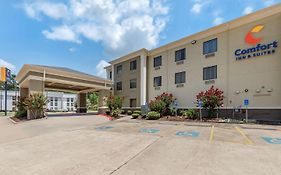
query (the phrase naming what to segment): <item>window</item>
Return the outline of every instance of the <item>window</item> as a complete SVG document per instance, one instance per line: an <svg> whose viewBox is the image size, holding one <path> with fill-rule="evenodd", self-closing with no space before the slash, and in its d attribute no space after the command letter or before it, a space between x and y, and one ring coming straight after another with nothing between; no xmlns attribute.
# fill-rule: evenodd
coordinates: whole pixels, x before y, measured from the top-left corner
<svg viewBox="0 0 281 175"><path fill-rule="evenodd" d="M58 98L56 97L55 99L54 106L58 106Z"/></svg>
<svg viewBox="0 0 281 175"><path fill-rule="evenodd" d="M175 84L180 84L185 83L186 79L186 73L184 70L183 72L175 73Z"/></svg>
<svg viewBox="0 0 281 175"><path fill-rule="evenodd" d="M122 72L122 65L118 65L116 69L117 69L116 72L118 74Z"/></svg>
<svg viewBox="0 0 281 175"><path fill-rule="evenodd" d="M121 91L122 89L122 82L117 82L116 85L116 89L117 91Z"/></svg>
<svg viewBox="0 0 281 175"><path fill-rule="evenodd" d="M109 79L112 79L112 71L110 71L109 74Z"/></svg>
<svg viewBox="0 0 281 175"><path fill-rule="evenodd" d="M131 81L130 79L130 88L132 89L136 88L137 84L136 86L136 79L132 79Z"/></svg>
<svg viewBox="0 0 281 175"><path fill-rule="evenodd" d="M207 54L213 53L217 51L217 38L210 40L203 43L203 53L204 55Z"/></svg>
<svg viewBox="0 0 281 175"><path fill-rule="evenodd" d="M136 99L134 98L135 99L130 99L130 107L136 107Z"/></svg>
<svg viewBox="0 0 281 175"><path fill-rule="evenodd" d="M183 60L185 60L186 55L186 51L185 50L187 49L183 48L185 49L182 49L175 51L175 62Z"/></svg>
<svg viewBox="0 0 281 175"><path fill-rule="evenodd" d="M203 68L203 80L205 80L216 79L217 77L217 66L210 66L212 67L207 67Z"/></svg>
<svg viewBox="0 0 281 175"><path fill-rule="evenodd" d="M50 97L50 106L53 106L53 99L54 98Z"/></svg>
<svg viewBox="0 0 281 175"><path fill-rule="evenodd" d="M162 77L160 76L156 77L154 77L154 87L158 87L162 85Z"/></svg>
<svg viewBox="0 0 281 175"><path fill-rule="evenodd" d="M155 57L154 60L154 67L158 67L162 65L162 56L157 56L159 57Z"/></svg>
<svg viewBox="0 0 281 175"><path fill-rule="evenodd" d="M133 60L135 61L131 61L130 64L130 70L136 70L137 68L137 60Z"/></svg>

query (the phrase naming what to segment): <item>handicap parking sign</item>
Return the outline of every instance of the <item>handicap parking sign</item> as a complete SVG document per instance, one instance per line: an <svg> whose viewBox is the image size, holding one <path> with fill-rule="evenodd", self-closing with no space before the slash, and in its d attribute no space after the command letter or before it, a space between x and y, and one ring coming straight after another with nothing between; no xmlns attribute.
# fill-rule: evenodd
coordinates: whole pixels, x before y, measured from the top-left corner
<svg viewBox="0 0 281 175"><path fill-rule="evenodd" d="M200 107L200 109L203 105L203 103L200 99L198 102L198 107Z"/></svg>
<svg viewBox="0 0 281 175"><path fill-rule="evenodd" d="M249 99L244 99L244 106L248 106L249 104Z"/></svg>
<svg viewBox="0 0 281 175"><path fill-rule="evenodd" d="M144 128L140 129L140 132L143 133L156 133L160 131L159 129L147 128Z"/></svg>
<svg viewBox="0 0 281 175"><path fill-rule="evenodd" d="M100 126L95 128L97 130L105 130L113 128L112 126Z"/></svg>
<svg viewBox="0 0 281 175"><path fill-rule="evenodd" d="M199 136L199 132L191 131L179 131L175 134L178 136L187 137L198 137Z"/></svg>
<svg viewBox="0 0 281 175"><path fill-rule="evenodd" d="M281 138L276 138L266 137L262 137L262 139L268 143L273 144L281 144Z"/></svg>

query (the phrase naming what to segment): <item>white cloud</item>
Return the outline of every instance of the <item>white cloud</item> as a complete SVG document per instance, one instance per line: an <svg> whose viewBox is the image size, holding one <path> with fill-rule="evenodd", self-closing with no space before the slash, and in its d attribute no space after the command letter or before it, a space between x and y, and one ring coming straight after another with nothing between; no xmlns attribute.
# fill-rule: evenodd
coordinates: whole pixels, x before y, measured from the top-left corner
<svg viewBox="0 0 281 175"><path fill-rule="evenodd" d="M192 6L191 11L192 12L197 14L201 13L202 5L201 3L196 3Z"/></svg>
<svg viewBox="0 0 281 175"><path fill-rule="evenodd" d="M32 0L24 4L24 8L28 16L37 19L44 16L60 21L57 26L50 26L51 29L44 30L43 33L46 38L54 40L63 40L72 42L81 43L81 38L86 38L93 41L101 43L104 47L106 52L112 56L118 56L127 52L139 49L144 47L149 49L157 46L159 40L160 34L164 29L168 20L168 14L169 8L165 4L165 0L82 0L70 0L66 3L52 3L48 1ZM53 10L46 10L45 7L54 7ZM62 13L57 12L62 11Z"/></svg>
<svg viewBox="0 0 281 175"><path fill-rule="evenodd" d="M105 67L111 65L109 63L104 60L100 60L100 61L96 66L96 75L101 77L106 78L106 72L104 68Z"/></svg>
<svg viewBox="0 0 281 175"><path fill-rule="evenodd" d="M78 38L77 34L70 28L72 27L66 26L65 25L63 26L53 27L50 32L46 30L42 31L42 32L46 38L53 40L62 40L74 42L78 43L82 43L81 42Z"/></svg>
<svg viewBox="0 0 281 175"><path fill-rule="evenodd" d="M244 16L245 15L252 13L254 9L252 8L254 7L249 6L245 8L243 12Z"/></svg>
<svg viewBox="0 0 281 175"><path fill-rule="evenodd" d="M11 71L15 71L16 67L11 63L8 62L2 59L0 59L0 67L6 67L10 69Z"/></svg>
<svg viewBox="0 0 281 175"><path fill-rule="evenodd" d="M40 19L40 17L41 13L45 15L55 19L59 19L64 17L67 16L67 6L62 3L54 3L48 2L41 0L36 0L38 1L33 1L29 3L27 3L27 2L23 4L23 7L27 15L31 17L36 19Z"/></svg>
<svg viewBox="0 0 281 175"><path fill-rule="evenodd" d="M215 18L213 22L214 25L218 25L223 23L223 18L218 16L216 17Z"/></svg>
<svg viewBox="0 0 281 175"><path fill-rule="evenodd" d="M275 0L262 0L264 4L264 5L268 7L269 6L271 6L277 3L277 1Z"/></svg>

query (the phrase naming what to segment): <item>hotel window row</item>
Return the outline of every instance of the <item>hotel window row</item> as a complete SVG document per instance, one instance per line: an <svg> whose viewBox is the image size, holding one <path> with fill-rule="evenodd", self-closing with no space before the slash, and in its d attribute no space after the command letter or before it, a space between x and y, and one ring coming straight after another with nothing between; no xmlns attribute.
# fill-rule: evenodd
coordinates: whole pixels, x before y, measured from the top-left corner
<svg viewBox="0 0 281 175"><path fill-rule="evenodd" d="M203 68L203 79L204 81L207 80L217 79L217 65L214 66L206 67ZM175 73L175 84L182 84L186 82L186 71L182 71L182 72ZM162 76L156 76L158 77L154 77L153 83L154 82L153 86L155 87L159 87L162 86Z"/></svg>
<svg viewBox="0 0 281 175"><path fill-rule="evenodd" d="M130 70L133 71L137 69L137 60L133 60L135 61L131 61L130 64ZM118 65L116 68L116 73L117 75L121 73L123 68L122 65ZM112 75L113 74L110 74L110 78Z"/></svg>
<svg viewBox="0 0 281 175"><path fill-rule="evenodd" d="M134 89L137 88L137 80L135 79L131 79L130 82L130 89ZM121 91L123 89L122 85L122 81L120 81L116 83L116 89L117 91Z"/></svg>
<svg viewBox="0 0 281 175"><path fill-rule="evenodd" d="M203 55L206 55L211 54L217 52L217 38L210 40L204 42L203 45ZM186 59L186 48L184 48L175 51L175 62L180 62ZM160 67L162 64L162 56L156 56L158 57L154 57L154 67Z"/></svg>

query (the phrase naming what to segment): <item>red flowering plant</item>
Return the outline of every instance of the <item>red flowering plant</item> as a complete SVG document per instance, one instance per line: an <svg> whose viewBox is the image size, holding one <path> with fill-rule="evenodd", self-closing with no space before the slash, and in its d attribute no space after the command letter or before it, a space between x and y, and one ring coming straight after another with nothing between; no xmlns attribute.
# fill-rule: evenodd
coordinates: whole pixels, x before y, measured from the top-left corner
<svg viewBox="0 0 281 175"><path fill-rule="evenodd" d="M155 96L155 100L151 100L149 103L149 106L152 111L156 111L160 113L162 115L168 115L170 111L170 107L173 102L174 102L174 98L172 94L170 93L164 93L166 92L162 93L162 94L157 96L156 98Z"/></svg>
<svg viewBox="0 0 281 175"><path fill-rule="evenodd" d="M117 117L118 117L118 116L121 112L122 104L124 100L124 97L116 96L109 95L111 96L107 97L106 102L106 104L109 109L112 116Z"/></svg>
<svg viewBox="0 0 281 175"><path fill-rule="evenodd" d="M196 97L197 99L197 104L198 104L200 100L202 103L202 107L207 110L208 110L208 117L214 117L215 113L215 109L221 107L223 104L223 100L224 96L223 95L223 91L219 89L214 87L215 86L211 86L208 90L199 92Z"/></svg>

